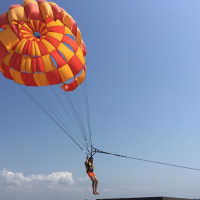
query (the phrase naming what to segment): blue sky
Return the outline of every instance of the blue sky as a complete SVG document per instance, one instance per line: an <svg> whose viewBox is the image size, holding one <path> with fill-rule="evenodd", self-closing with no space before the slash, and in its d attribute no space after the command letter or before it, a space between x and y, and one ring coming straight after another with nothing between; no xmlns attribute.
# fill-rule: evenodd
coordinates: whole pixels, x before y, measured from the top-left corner
<svg viewBox="0 0 200 200"><path fill-rule="evenodd" d="M86 62L88 66L87 75L88 94L93 145L100 150L140 158L180 165L196 168L200 168L199 154L200 126L199 120L200 116L200 58L200 26L199 1L173 0L164 1L154 0L149 1L144 0L77 1L63 1L59 0L55 2L62 7L73 17L81 31L87 50ZM91 190L91 183L87 178L84 167L85 154L57 127L12 81L6 80L1 74L0 79L0 111L0 192L0 198L5 200L12 199L18 200L33 199L43 200L64 199L74 200L79 199L96 199ZM96 174L99 181L99 198L159 196L164 196L186 198L200 198L199 185L200 172L155 164L100 154L96 154L94 160ZM11 4L22 4L22 1L10 0L4 2L0 8L0 13L6 12Z"/></svg>

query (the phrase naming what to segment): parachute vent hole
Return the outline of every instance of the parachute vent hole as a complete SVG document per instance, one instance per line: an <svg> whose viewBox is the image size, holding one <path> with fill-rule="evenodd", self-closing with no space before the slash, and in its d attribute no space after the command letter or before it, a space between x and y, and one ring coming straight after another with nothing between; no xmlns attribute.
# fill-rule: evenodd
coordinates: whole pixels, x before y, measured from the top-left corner
<svg viewBox="0 0 200 200"><path fill-rule="evenodd" d="M21 73L32 74L32 73L25 71L21 71Z"/></svg>
<svg viewBox="0 0 200 200"><path fill-rule="evenodd" d="M83 70L83 68L75 77L77 78L78 77L82 74Z"/></svg>
<svg viewBox="0 0 200 200"><path fill-rule="evenodd" d="M50 57L55 67L57 68L57 62L56 61L52 55L50 55Z"/></svg>
<svg viewBox="0 0 200 200"><path fill-rule="evenodd" d="M76 39L73 35L69 34L65 34L66 36L70 38L76 42Z"/></svg>
<svg viewBox="0 0 200 200"><path fill-rule="evenodd" d="M67 49L69 49L74 53L75 53L73 48L72 47L72 46L67 43L62 42L64 43L63 44L67 47L69 48Z"/></svg>
<svg viewBox="0 0 200 200"><path fill-rule="evenodd" d="M57 50L58 52L67 63L67 61L65 57L61 51Z"/></svg>
<svg viewBox="0 0 200 200"><path fill-rule="evenodd" d="M34 32L34 34L33 35L38 38L42 37L40 36L42 35L38 32Z"/></svg>
<svg viewBox="0 0 200 200"><path fill-rule="evenodd" d="M64 82L65 84L69 84L73 82L74 81L74 77L71 78Z"/></svg>

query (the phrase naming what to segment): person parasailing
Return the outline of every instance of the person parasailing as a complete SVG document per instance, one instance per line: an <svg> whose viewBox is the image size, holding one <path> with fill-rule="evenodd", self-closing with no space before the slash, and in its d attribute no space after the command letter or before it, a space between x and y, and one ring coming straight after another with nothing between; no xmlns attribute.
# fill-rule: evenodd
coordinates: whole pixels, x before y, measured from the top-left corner
<svg viewBox="0 0 200 200"><path fill-rule="evenodd" d="M95 174L94 173L93 157L91 157L88 159L87 157L85 163L86 171L92 182L92 187L94 196L95 195L99 195L99 193L97 191L98 181Z"/></svg>

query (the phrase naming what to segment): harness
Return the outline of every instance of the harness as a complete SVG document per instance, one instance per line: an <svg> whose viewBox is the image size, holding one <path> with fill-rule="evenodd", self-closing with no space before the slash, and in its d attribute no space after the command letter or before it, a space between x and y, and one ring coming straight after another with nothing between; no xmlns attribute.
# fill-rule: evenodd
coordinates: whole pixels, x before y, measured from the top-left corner
<svg viewBox="0 0 200 200"><path fill-rule="evenodd" d="M85 164L87 174L89 171L92 172L94 171L94 166L88 161L88 162L89 163Z"/></svg>

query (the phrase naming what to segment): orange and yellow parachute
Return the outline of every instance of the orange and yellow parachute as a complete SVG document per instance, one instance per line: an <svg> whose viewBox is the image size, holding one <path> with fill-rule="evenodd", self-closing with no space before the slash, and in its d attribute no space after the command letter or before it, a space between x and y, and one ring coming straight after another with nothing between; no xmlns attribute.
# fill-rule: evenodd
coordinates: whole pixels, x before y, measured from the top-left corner
<svg viewBox="0 0 200 200"><path fill-rule="evenodd" d="M0 33L0 70L5 78L13 80L20 84L28 86L44 86L60 84L62 89L69 91L73 90L84 81L85 77L86 65L85 61L86 51L85 45L81 37L81 33L72 17L62 8L60 8L57 4L43 0L36 1L34 0L24 0L23 5L11 5L9 11L0 15L0 28L3 29Z"/></svg>

